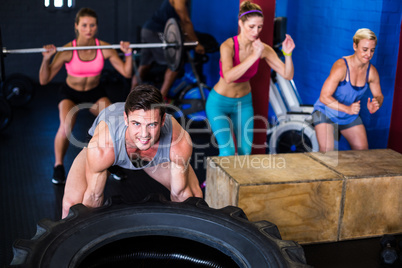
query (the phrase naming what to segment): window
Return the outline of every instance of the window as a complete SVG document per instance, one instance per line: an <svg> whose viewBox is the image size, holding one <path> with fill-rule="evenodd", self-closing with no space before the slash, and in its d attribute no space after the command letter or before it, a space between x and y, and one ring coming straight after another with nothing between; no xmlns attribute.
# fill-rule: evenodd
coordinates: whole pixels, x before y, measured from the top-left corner
<svg viewBox="0 0 402 268"><path fill-rule="evenodd" d="M75 4L75 0L44 0L44 6L47 8L51 8L53 7L59 9L66 9L73 8Z"/></svg>

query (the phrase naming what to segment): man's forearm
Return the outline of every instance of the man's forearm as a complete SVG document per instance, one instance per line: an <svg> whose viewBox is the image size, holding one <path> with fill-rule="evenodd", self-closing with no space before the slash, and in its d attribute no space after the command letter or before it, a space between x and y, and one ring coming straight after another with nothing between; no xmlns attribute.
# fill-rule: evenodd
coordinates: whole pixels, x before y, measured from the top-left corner
<svg viewBox="0 0 402 268"><path fill-rule="evenodd" d="M101 194L92 192L93 191L87 190L84 195L83 201L83 205L84 205L91 208L100 207L103 203L103 191Z"/></svg>
<svg viewBox="0 0 402 268"><path fill-rule="evenodd" d="M98 207L102 205L103 204L103 200L104 194L103 194L107 178L107 172L106 170L99 173L91 174L87 174L87 188L85 191L83 199L83 204L88 207Z"/></svg>

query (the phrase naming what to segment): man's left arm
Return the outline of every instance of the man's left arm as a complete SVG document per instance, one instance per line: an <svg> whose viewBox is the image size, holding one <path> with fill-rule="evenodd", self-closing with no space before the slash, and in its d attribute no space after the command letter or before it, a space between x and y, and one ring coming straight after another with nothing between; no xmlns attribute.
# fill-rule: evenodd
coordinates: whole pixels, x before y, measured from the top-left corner
<svg viewBox="0 0 402 268"><path fill-rule="evenodd" d="M170 165L171 179L170 184L171 200L181 202L190 197L198 197L202 198L202 192L199 186L199 182L193 169L190 164L190 161L192 153L192 144L190 136L177 122L173 122L173 135L172 146L170 150Z"/></svg>

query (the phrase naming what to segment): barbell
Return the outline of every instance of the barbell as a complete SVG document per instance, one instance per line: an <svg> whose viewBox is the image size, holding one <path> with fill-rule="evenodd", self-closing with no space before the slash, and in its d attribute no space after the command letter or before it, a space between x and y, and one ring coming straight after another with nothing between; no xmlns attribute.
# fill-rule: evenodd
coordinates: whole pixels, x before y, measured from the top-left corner
<svg viewBox="0 0 402 268"><path fill-rule="evenodd" d="M183 42L183 37L182 32L178 23L175 18L170 18L165 25L161 43L152 43L130 44L130 48L136 49L147 48L164 48L164 54L168 67L174 71L177 71L180 67L183 60L183 47L194 47L198 45L198 42ZM2 75L2 80L4 80L4 55L9 54L15 54L38 53L46 52L47 50L43 48L8 49L6 47L2 47L1 32L0 33L0 44L2 48L0 54L1 63L0 67ZM111 44L113 45L89 46L63 47L56 47L56 51L84 50L93 49L119 49L121 44Z"/></svg>

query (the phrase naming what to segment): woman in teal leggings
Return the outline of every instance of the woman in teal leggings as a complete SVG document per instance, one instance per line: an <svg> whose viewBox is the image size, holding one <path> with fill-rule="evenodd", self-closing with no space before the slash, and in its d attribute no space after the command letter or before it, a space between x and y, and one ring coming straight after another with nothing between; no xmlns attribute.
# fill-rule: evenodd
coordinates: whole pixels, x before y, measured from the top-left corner
<svg viewBox="0 0 402 268"><path fill-rule="evenodd" d="M232 133L236 136L237 154L242 155L247 155L251 153L253 139L254 115L252 103L251 88L249 81L257 72L260 59L264 59L268 63L271 68L286 79L292 79L294 71L291 54L296 45L288 34L282 45L283 52L285 56L285 64L281 61L274 50L259 39L259 33L261 32L263 24L263 15L262 10L259 5L246 1L241 3L238 22L240 29L240 34L228 39L220 47L221 58L220 61L220 79L211 92L208 97L206 105L206 111L208 119L219 148L219 156L235 155L236 151L235 144Z"/></svg>
<svg viewBox="0 0 402 268"><path fill-rule="evenodd" d="M253 117L254 113L252 103L251 92L240 98L233 98L227 97L218 93L213 89L208 96L206 110L209 121L219 146L219 156L235 155L235 145L232 136L232 130L236 137L237 149L239 155L249 155L251 152L253 137L253 130L254 122Z"/></svg>

